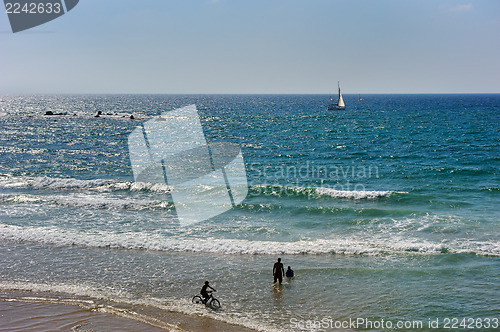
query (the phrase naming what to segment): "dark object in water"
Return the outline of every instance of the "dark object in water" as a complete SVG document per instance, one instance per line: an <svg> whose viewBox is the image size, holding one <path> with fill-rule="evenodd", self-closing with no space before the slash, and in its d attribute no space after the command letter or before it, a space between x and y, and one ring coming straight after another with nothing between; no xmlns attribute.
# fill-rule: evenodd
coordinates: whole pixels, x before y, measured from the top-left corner
<svg viewBox="0 0 500 332"><path fill-rule="evenodd" d="M61 113L63 112L57 113L55 113L51 111L46 111L44 115L48 116L55 115L65 115L68 113Z"/></svg>

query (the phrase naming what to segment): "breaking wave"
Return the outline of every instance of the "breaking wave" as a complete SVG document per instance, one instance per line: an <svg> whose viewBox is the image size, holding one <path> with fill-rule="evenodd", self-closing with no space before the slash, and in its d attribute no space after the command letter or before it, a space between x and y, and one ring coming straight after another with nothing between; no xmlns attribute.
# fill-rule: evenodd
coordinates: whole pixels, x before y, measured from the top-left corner
<svg viewBox="0 0 500 332"><path fill-rule="evenodd" d="M269 196L284 197L291 196L310 199L331 198L337 198L358 200L367 199L375 199L384 197L388 197L394 194L400 194L405 192L387 191L346 190L338 190L330 188L320 187L299 187L291 186L269 185L255 185L250 187L249 194L255 196L262 195Z"/></svg>
<svg viewBox="0 0 500 332"><path fill-rule="evenodd" d="M333 254L356 255L378 255L404 253L437 254L450 253L465 253L486 256L500 256L500 242L495 242L464 240L457 239L448 243L437 243L425 240L408 237L394 237L389 240L384 237L373 237L367 238L355 236L323 239L303 240L287 242L275 241L254 241L243 239L187 238L170 237L163 235L159 232L113 232L100 230L88 231L69 230L56 227L21 227L13 225L0 224L0 238L7 240L22 241L58 245L72 245L91 247L125 249L140 249L171 252L197 252L206 253L229 254L271 255L286 254L292 255L305 254Z"/></svg>
<svg viewBox="0 0 500 332"><path fill-rule="evenodd" d="M145 199L140 199L128 197L126 198L115 196L117 197L105 197L88 194L56 195L47 196L24 194L0 194L0 203L32 203L47 204L60 206L86 208L87 209L125 209L129 210L162 209L172 210L174 207L173 203L168 201Z"/></svg>
<svg viewBox="0 0 500 332"><path fill-rule="evenodd" d="M47 190L74 191L113 192L119 191L169 193L173 188L166 184L138 182L130 181L120 181L108 179L97 179L85 180L70 178L30 177L0 177L0 189L24 189ZM311 199L330 198L350 199L354 200L373 199L388 197L394 194L403 194L406 192L388 191L348 190L338 190L322 187L305 187L270 185L252 185L249 188L249 196L257 196L294 197Z"/></svg>
<svg viewBox="0 0 500 332"><path fill-rule="evenodd" d="M108 179L101 179L83 180L71 178L32 177L4 177L0 179L0 188L9 189L40 189L76 191L83 190L103 192L124 191L137 191L164 192L168 193L171 189L171 187L165 184L151 183L128 181L119 181Z"/></svg>

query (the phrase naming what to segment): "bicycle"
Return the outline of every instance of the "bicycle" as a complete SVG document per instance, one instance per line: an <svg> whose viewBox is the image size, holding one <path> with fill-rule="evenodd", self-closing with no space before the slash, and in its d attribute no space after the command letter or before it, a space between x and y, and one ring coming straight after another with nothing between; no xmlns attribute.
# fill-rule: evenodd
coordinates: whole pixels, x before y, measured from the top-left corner
<svg viewBox="0 0 500 332"><path fill-rule="evenodd" d="M221 308L221 305L219 300L214 297L213 297L212 293L214 293L211 291L206 292L209 294L209 298L205 300L200 295L196 295L192 298L192 302L196 304L198 304L202 303L211 307L215 309L217 309Z"/></svg>

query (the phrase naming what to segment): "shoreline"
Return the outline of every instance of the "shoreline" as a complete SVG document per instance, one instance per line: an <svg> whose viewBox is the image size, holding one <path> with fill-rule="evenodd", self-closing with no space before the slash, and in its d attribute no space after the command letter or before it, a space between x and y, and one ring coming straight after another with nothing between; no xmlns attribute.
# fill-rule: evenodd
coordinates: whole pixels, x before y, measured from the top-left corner
<svg viewBox="0 0 500 332"><path fill-rule="evenodd" d="M54 324L63 329L74 331L133 331L140 330L144 332L174 331L193 332L202 330L209 332L223 331L232 332L253 332L258 331L244 326L236 325L208 317L163 310L145 305L134 305L94 299L90 297L70 295L72 294L0 290L0 332L7 331L48 331L54 329Z"/></svg>

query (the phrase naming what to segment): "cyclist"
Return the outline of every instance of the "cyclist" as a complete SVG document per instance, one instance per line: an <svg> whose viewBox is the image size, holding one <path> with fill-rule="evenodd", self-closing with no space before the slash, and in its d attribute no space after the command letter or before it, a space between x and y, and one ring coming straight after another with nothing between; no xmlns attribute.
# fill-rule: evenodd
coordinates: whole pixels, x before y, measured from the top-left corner
<svg viewBox="0 0 500 332"><path fill-rule="evenodd" d="M213 291L217 291L215 289L210 286L209 285L209 281L205 281L205 283L202 287L200 293L203 297L204 298L203 303L205 304L208 300L210 297L207 291L207 288L209 288L213 290Z"/></svg>

